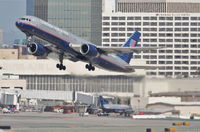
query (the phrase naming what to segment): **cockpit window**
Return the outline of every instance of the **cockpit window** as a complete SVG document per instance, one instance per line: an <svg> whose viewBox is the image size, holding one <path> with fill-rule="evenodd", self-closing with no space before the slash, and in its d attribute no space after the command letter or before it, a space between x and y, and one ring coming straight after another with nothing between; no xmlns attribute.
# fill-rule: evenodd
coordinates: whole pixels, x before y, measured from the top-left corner
<svg viewBox="0 0 200 132"><path fill-rule="evenodd" d="M31 19L25 18L20 18L20 20L31 21Z"/></svg>
<svg viewBox="0 0 200 132"><path fill-rule="evenodd" d="M21 20L26 20L26 18L21 18Z"/></svg>

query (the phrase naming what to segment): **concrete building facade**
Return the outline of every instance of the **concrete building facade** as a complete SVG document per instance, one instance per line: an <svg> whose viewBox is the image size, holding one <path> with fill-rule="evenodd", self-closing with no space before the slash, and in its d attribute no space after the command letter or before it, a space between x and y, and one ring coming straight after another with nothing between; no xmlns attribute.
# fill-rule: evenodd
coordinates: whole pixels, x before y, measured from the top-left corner
<svg viewBox="0 0 200 132"><path fill-rule="evenodd" d="M141 37L141 41L139 42L139 46L144 47L159 47L166 47L165 49L159 50L146 51L140 54L134 54L133 58L135 62L142 60L144 61L146 65L151 65L162 66L162 69L154 70L150 70L146 72L146 75L153 76L177 77L180 76L189 77L193 77L197 76L197 70L200 64L200 55L199 57L200 49L199 40L198 38L200 35L198 32L200 29L199 27L200 23L200 12L198 7L200 4L200 2L196 0L189 1L181 0L170 1L166 0L152 0L154 1L144 0L140 1L134 0L119 0L117 7L118 10L114 12L111 10L104 10L107 11L103 13L102 40L103 46L121 46L128 38L134 31L139 31L142 33ZM114 1L113 4L117 4ZM183 9L189 9L184 11Z"/></svg>
<svg viewBox="0 0 200 132"><path fill-rule="evenodd" d="M198 102L194 102L188 103L183 102L179 103L156 103L147 105L147 108L152 109L158 108L162 109L171 108L177 111L179 111L179 115L181 116L183 116L185 117L183 118L190 119L190 116L195 113L199 113L200 105L200 103Z"/></svg>
<svg viewBox="0 0 200 132"><path fill-rule="evenodd" d="M39 91L37 90L58 91L79 91L91 93L107 93L115 95L120 95L132 97L133 96L146 97L154 93L167 92L172 91L170 92L193 91L199 91L200 81L199 83L199 78L182 79L148 78L141 75L136 75L133 73L129 74L125 73L126 74L105 71L97 68L94 72L90 72L85 69L84 64L86 63L80 62L75 63L68 61L64 61L67 67L67 71L61 71L55 68L56 61L52 60L0 60L0 65L4 68L0 71L3 73L11 73L15 75L18 75L20 79L26 80L27 84L27 90L34 90Z"/></svg>

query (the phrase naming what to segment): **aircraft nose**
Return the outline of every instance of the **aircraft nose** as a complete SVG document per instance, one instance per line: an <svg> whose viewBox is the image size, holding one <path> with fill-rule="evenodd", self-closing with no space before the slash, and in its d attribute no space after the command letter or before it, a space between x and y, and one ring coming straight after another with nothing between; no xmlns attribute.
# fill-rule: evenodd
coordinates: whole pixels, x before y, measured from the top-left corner
<svg viewBox="0 0 200 132"><path fill-rule="evenodd" d="M22 25L23 24L19 21L16 21L15 24L17 27L21 27Z"/></svg>

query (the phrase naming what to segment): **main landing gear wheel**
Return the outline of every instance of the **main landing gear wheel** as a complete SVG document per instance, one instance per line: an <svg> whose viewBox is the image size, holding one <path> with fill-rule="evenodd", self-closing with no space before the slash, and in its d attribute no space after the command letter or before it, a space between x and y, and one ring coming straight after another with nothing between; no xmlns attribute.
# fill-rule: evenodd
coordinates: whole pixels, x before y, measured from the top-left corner
<svg viewBox="0 0 200 132"><path fill-rule="evenodd" d="M66 70L66 66L63 65L63 54L60 54L59 57L60 64L57 64L56 67L60 70Z"/></svg>
<svg viewBox="0 0 200 132"><path fill-rule="evenodd" d="M92 66L92 64L86 64L85 67L87 69L90 71L92 70L93 71L96 69L94 68L96 67Z"/></svg>
<svg viewBox="0 0 200 132"><path fill-rule="evenodd" d="M65 66L62 64L57 64L56 67L60 70L66 70L66 66Z"/></svg>

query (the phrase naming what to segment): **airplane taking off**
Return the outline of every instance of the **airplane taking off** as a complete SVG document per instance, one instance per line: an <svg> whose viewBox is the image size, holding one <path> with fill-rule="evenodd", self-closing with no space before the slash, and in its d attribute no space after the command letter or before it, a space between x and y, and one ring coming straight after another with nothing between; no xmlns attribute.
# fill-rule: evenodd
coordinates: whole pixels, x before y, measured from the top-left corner
<svg viewBox="0 0 200 132"><path fill-rule="evenodd" d="M107 47L97 46L75 35L50 24L49 23L38 18L33 16L25 16L16 21L16 25L20 30L26 34L27 38L27 47L29 53L35 56L42 56L47 57L50 52L57 53L60 63L55 66L60 70L64 70L67 68L63 64L63 59L65 58L70 60L74 62L81 61L88 63L85 67L90 71L95 71L95 66L104 69L112 71L121 72L133 72L137 69L155 69L158 67L150 66L133 66L128 64L133 56L133 52L137 53L148 50L159 49L163 47L137 47L139 38L140 38L141 34L140 32L136 32L130 36L127 42L126 42L120 47ZM34 42L33 37L40 39L48 43L42 43Z"/></svg>
<svg viewBox="0 0 200 132"><path fill-rule="evenodd" d="M120 113L121 115L124 114L126 116L132 113L133 111L133 110L129 105L121 104L114 104L110 103L105 99L101 96L99 96L100 104L101 110L102 108L103 113Z"/></svg>

